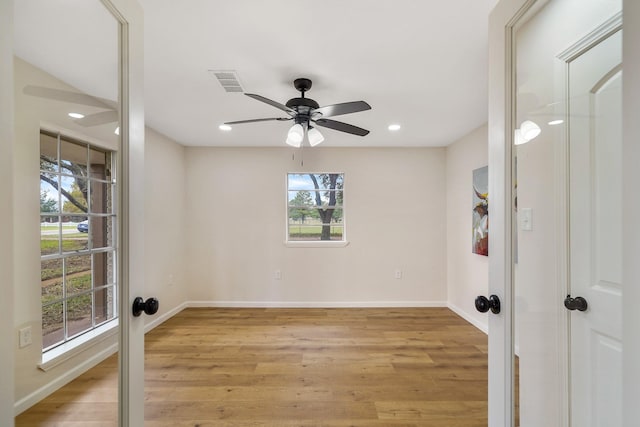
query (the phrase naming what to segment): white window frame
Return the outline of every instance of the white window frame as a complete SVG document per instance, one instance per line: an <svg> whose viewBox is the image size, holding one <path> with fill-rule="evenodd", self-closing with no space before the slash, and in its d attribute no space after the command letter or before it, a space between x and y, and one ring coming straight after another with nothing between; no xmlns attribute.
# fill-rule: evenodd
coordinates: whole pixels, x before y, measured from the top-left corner
<svg viewBox="0 0 640 427"><path fill-rule="evenodd" d="M289 247L308 248L319 248L344 247L348 245L347 234L346 194L345 187L346 174L344 172L326 171L319 172L313 171L294 171L292 172L287 172L285 176L285 246ZM343 196L343 201L341 206L342 212L342 240L289 240L289 191L302 191L302 189L289 188L289 175L307 175L311 174L316 175L327 174L337 174L342 176L343 188L341 189Z"/></svg>
<svg viewBox="0 0 640 427"><path fill-rule="evenodd" d="M91 148L110 153L110 179L91 178L89 173L87 179L89 187L94 183L103 183L111 185L110 207L108 212L91 212L90 203L88 199L89 212L77 216L86 216L90 224L92 218L107 218L111 223L111 240L110 245L93 248L90 243L87 249L68 253L63 252L61 246L56 254L41 255L41 261L52 259L62 259L74 256L84 255L91 256L102 253L112 253L111 260L113 271L109 276L113 282L94 288L93 281L93 257L91 271L92 275L92 283L91 290L72 296L75 297L85 294L90 294L92 299L92 327L68 337L64 320L66 316L66 304L63 305L63 331L64 337L62 341L43 349L42 362L38 367L46 371L58 365L78 353L101 342L117 333L119 320L118 315L119 310L118 305L119 292L117 266L118 253L117 248L117 190L115 185L117 173L116 168L116 151L91 138L77 135L73 132L65 132L50 126L45 125L41 127L40 134L45 134L57 139L57 156L60 160L60 151L61 139L88 147L88 157ZM108 289L112 289L113 317L98 323L93 314L95 293L97 289ZM40 216L56 216L60 218L65 215L62 211L62 206L58 206L58 213L44 214L41 211ZM59 170L54 174L62 176L69 175ZM63 290L62 302L69 299ZM89 243L92 238L88 235Z"/></svg>

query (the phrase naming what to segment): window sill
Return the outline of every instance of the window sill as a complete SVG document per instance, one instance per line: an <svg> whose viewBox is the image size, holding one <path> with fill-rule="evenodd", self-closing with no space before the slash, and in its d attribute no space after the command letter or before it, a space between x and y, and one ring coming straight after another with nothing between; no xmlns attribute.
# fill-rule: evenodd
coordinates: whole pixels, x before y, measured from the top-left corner
<svg viewBox="0 0 640 427"><path fill-rule="evenodd" d="M59 346L45 352L42 356L42 362L37 367L43 371L48 371L86 350L111 337L118 333L118 319L114 319L95 329L73 339Z"/></svg>
<svg viewBox="0 0 640 427"><path fill-rule="evenodd" d="M285 246L295 248L326 248L345 247L350 243L347 241L285 241Z"/></svg>

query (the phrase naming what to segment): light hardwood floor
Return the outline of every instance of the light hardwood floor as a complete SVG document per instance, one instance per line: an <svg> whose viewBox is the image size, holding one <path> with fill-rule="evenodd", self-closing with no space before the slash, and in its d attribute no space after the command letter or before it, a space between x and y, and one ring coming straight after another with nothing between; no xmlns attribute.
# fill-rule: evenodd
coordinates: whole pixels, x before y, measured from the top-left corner
<svg viewBox="0 0 640 427"><path fill-rule="evenodd" d="M208 426L227 427L272 426L375 427L379 426L410 427L487 427L487 336L446 308L351 309L306 309L186 309L146 335L145 390L145 426L156 427ZM115 355L16 418L16 426L114 426L117 422L117 360Z"/></svg>

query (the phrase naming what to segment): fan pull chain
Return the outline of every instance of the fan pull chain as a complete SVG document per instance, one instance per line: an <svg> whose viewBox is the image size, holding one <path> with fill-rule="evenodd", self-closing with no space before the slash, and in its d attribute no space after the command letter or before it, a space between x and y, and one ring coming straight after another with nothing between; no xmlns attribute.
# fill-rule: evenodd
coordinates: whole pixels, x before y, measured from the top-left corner
<svg viewBox="0 0 640 427"><path fill-rule="evenodd" d="M301 166L304 166L304 160L303 151L303 146L301 146L300 149L301 157L300 155L301 162ZM292 161L295 161L295 150L292 154Z"/></svg>

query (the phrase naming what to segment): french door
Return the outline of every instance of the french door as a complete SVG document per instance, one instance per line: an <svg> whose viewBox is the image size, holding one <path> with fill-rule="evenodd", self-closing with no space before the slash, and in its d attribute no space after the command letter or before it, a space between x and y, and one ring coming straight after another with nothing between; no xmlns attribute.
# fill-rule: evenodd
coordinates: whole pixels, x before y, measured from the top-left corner
<svg viewBox="0 0 640 427"><path fill-rule="evenodd" d="M41 127L56 126L114 145L117 173L116 183L118 198L112 201L119 221L113 223L113 232L117 233L118 259L112 272L117 275L117 302L119 318L119 419L122 426L143 426L144 320L133 316L131 309L133 299L144 292L143 225L144 142L142 9L136 0L47 1L33 0L0 0L0 69L0 133L3 199L15 201L4 204L0 212L2 236L0 247L3 295L10 301L24 286L24 278L12 274L12 266L18 264L22 275L25 268L13 254L12 236L16 228L21 231L27 221L16 217L16 212L23 211L22 206L14 207L23 199L12 196L13 182L23 183L25 153L33 154L29 165L38 158L38 131ZM5 367L0 387L0 425L14 425L15 383L13 377L18 353L12 344L15 334L13 304L7 304L8 310L2 310L0 359ZM75 129L67 116L67 110L73 105L93 106L98 112L106 109L118 112L117 123L110 119L107 128ZM64 39L64 31L55 30L67 24L79 31L86 31L74 42L86 42L86 47L70 46ZM101 55L102 66L94 73L89 71L95 64L88 61L82 49L92 49ZM48 29L47 37L37 38L26 29L35 27ZM98 81L97 74L106 75L117 81ZM47 99L40 102L30 101L25 94ZM76 82L85 82L84 90L92 94L77 93L80 86ZM39 352L41 347L33 345L23 351ZM101 92L107 101L98 104L97 97ZM98 29L118 29L102 34ZM114 128L119 125L119 138L114 135ZM69 51L54 56L61 48ZM28 235L34 229L29 221ZM59 182L69 181L65 174ZM39 338L34 338L34 344L40 343ZM8 188L7 198L3 188Z"/></svg>
<svg viewBox="0 0 640 427"><path fill-rule="evenodd" d="M639 20L637 3L621 1L527 0L502 0L493 11L490 22L490 74L489 151L491 224L490 291L502 300L502 311L489 319L489 426L633 426L637 421L638 368L631 361L638 356L638 337L628 319L638 319L629 297L639 293L637 228L628 207L638 206L638 195L628 177L638 178L637 120L638 112L638 85L628 67L638 67L637 49L631 47L629 32L639 31L627 24Z"/></svg>

